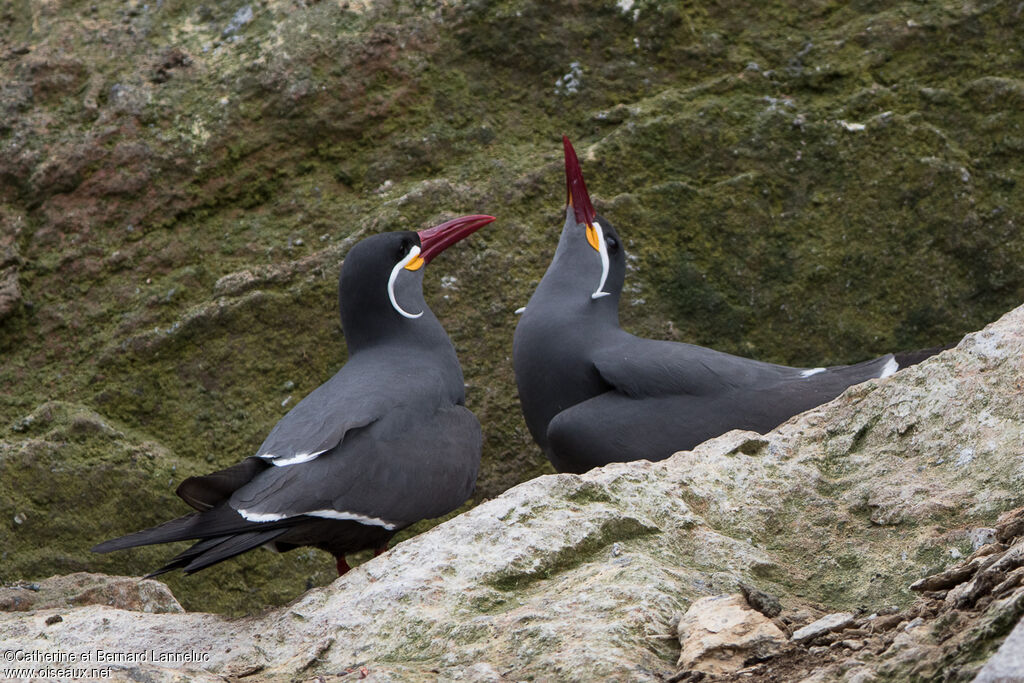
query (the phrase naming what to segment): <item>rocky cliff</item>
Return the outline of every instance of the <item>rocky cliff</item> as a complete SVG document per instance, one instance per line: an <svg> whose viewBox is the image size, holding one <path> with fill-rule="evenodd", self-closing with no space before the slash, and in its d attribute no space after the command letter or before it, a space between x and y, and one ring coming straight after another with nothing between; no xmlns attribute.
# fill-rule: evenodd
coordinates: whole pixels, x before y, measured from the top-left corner
<svg viewBox="0 0 1024 683"><path fill-rule="evenodd" d="M767 435L734 431L659 463L617 464L578 475L548 475L531 480L395 548L280 609L234 620L210 614L184 613L155 587L93 589L83 598L81 578L61 598L61 581L33 587L46 596L0 616L0 641L8 651L82 657L102 651L128 660L100 663L111 675L136 680L311 679L434 680L697 680L743 674L743 680L970 680L1024 614L1024 507L1024 420L1024 311L1021 307L937 357L883 379L855 386L831 403L794 418Z"/></svg>
<svg viewBox="0 0 1024 683"><path fill-rule="evenodd" d="M337 270L351 242L374 231L425 225L456 213L487 211L501 220L438 260L427 280L427 297L456 344L465 370L469 404L485 425L484 465L474 505L549 469L522 427L509 360L515 309L524 304L556 244L563 198L559 135L575 140L598 208L618 226L634 259L622 316L628 329L647 336L685 340L767 360L808 366L857 361L883 352L952 343L1024 300L1024 193L1020 193L1024 90L1018 2L763 2L720 2L432 0L428 1L178 0L13 0L0 6L0 480L0 584L85 570L135 575L159 565L162 548L97 558L86 551L94 543L185 511L170 491L182 478L220 468L252 453L278 418L345 361L334 296ZM283 603L334 578L330 558L312 552L241 559L214 573L168 580L186 608L242 614ZM900 505L903 488L864 503L864 515L895 519L921 501Z"/></svg>

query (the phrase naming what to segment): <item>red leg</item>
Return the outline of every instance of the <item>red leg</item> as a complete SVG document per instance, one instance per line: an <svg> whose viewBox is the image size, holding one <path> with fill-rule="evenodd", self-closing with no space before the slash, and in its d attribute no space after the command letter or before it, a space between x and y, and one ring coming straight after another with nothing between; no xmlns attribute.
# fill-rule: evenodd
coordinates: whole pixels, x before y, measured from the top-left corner
<svg viewBox="0 0 1024 683"><path fill-rule="evenodd" d="M345 555L339 555L335 557L337 559L336 566L338 573L339 577L343 575L348 572L350 568L346 561Z"/></svg>
<svg viewBox="0 0 1024 683"><path fill-rule="evenodd" d="M384 545L379 547L375 549L374 554L375 557L379 556L384 553L388 550L388 547L386 543Z"/></svg>

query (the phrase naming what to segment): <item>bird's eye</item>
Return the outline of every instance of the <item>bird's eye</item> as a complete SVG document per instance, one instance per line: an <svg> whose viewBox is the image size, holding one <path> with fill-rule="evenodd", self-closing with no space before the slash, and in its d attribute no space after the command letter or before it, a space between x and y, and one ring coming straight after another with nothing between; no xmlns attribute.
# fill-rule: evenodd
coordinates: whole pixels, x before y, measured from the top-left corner
<svg viewBox="0 0 1024 683"><path fill-rule="evenodd" d="M605 238L606 243L609 253L617 253L619 246L618 240L614 236L610 235L606 235Z"/></svg>
<svg viewBox="0 0 1024 683"><path fill-rule="evenodd" d="M401 243L397 252L397 260L403 259L409 252L412 246L412 241L408 239L403 239Z"/></svg>

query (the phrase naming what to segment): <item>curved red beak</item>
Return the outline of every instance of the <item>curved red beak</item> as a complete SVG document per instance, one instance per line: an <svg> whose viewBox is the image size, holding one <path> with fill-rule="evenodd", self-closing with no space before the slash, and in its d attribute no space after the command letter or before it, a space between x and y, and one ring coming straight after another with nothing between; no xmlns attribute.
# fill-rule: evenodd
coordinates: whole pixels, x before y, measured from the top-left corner
<svg viewBox="0 0 1024 683"><path fill-rule="evenodd" d="M495 217L487 215L470 215L454 219L428 229L417 232L420 240L421 250L419 256L427 263L451 245L463 239L485 225L494 221Z"/></svg>
<svg viewBox="0 0 1024 683"><path fill-rule="evenodd" d="M563 136L567 193L567 206L571 206L574 210L577 222L588 226L593 224L596 218L596 213L593 207L587 190L576 154L572 145L567 137Z"/></svg>

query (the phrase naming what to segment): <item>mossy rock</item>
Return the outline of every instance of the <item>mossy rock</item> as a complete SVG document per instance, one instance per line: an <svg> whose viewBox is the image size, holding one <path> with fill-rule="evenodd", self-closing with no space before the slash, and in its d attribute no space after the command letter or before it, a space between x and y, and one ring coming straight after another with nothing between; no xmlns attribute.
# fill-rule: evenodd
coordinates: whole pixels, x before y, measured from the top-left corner
<svg viewBox="0 0 1024 683"><path fill-rule="evenodd" d="M555 248L564 198L560 134L575 141L596 206L620 231L633 258L621 317L627 329L646 336L684 340L770 361L813 366L856 361L891 350L951 343L1024 300L1023 107L1014 7L1001 3L791 3L745 4L500 1L343 3L150 3L99 1L65 4L12 3L0 15L0 241L18 252L19 307L0 323L0 386L0 424L11 425L45 405L64 401L118 425L131 443L158 442L181 467L146 478L124 463L110 463L110 496L91 511L66 509L36 524L5 570L13 580L75 569L127 569L84 551L106 529L118 534L157 520L153 510L170 510L176 482L249 456L287 408L339 368L346 356L337 323L335 283L347 240L382 230L423 227L460 213L488 212L500 219L431 265L426 298L451 334L465 369L468 403L485 425L484 463L474 503L550 469L521 423L510 359L516 309L525 304ZM244 559L187 581L210 609L251 610L328 579L325 558L295 560L293 555ZM111 437L78 435L75 447L35 446L50 465L83 459ZM41 485L40 472L18 465L9 486L25 493ZM36 439L17 432L1 437L15 451ZM283 565L295 566L290 590L276 582ZM236 290L226 286L242 272L256 279Z"/></svg>

